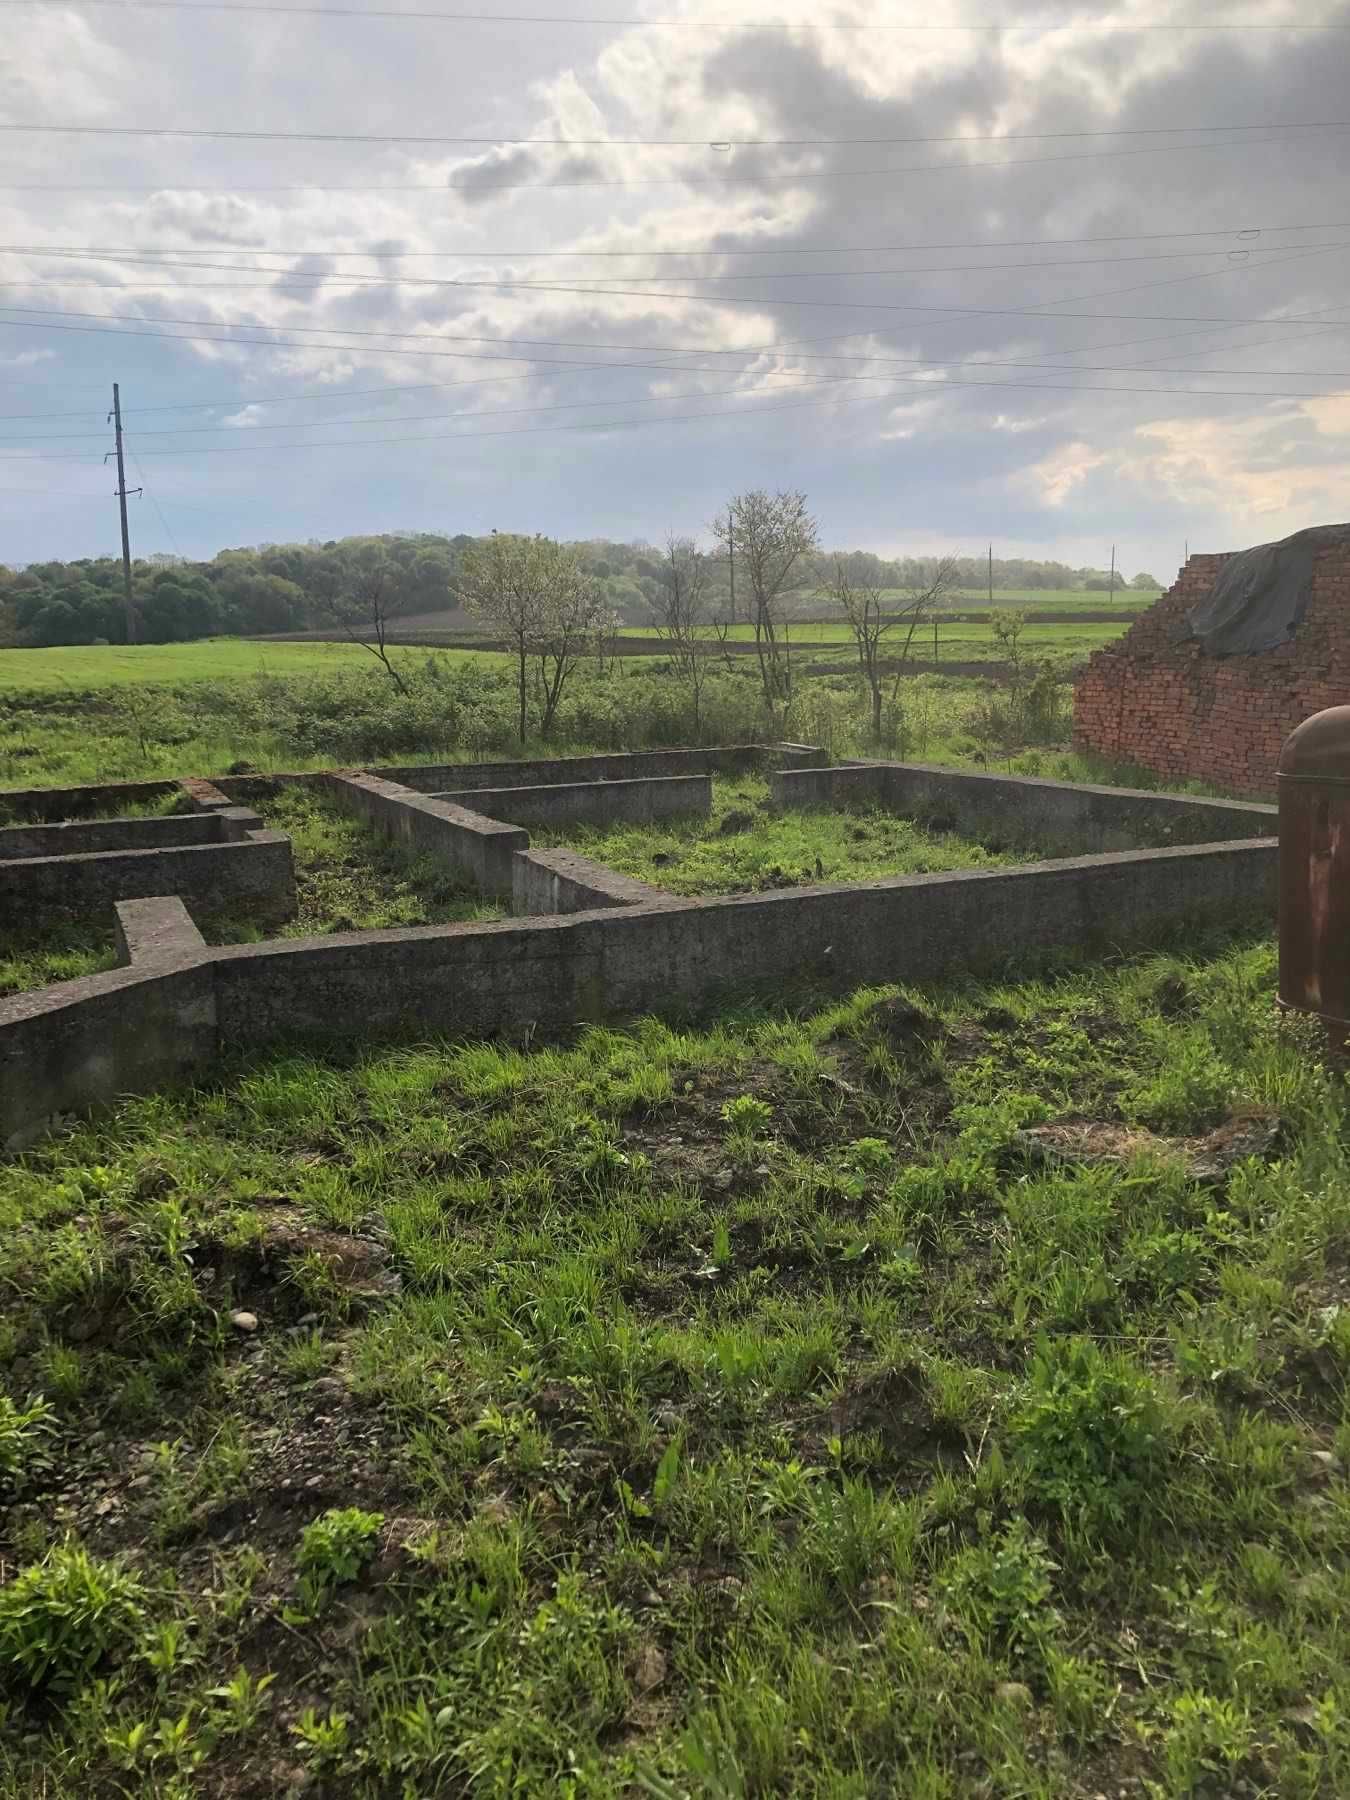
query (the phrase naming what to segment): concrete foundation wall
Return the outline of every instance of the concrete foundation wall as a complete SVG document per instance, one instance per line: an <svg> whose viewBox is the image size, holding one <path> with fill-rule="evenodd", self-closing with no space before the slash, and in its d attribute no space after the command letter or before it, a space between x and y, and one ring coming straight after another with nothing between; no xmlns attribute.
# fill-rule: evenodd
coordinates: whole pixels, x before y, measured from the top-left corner
<svg viewBox="0 0 1350 1800"><path fill-rule="evenodd" d="M674 903L673 897L634 878L616 873L602 864L570 850L531 850L517 853L513 866L513 912L519 917L556 914L566 914L612 907Z"/></svg>
<svg viewBox="0 0 1350 1800"><path fill-rule="evenodd" d="M143 804L173 793L180 787L174 778L147 781L81 785L58 788L9 789L0 791L0 816L39 822L57 822L69 819L91 818L100 814L114 816L129 805Z"/></svg>
<svg viewBox="0 0 1350 1800"><path fill-rule="evenodd" d="M457 878L485 894L509 897L513 889L512 859L518 850L529 849L529 834L522 829L482 815L447 801L415 793L398 783L365 774L324 776L325 790L343 806L392 839L441 859Z"/></svg>
<svg viewBox="0 0 1350 1800"><path fill-rule="evenodd" d="M358 934L220 949L214 952L221 1039L232 1047L253 1050L288 1041L346 1041L357 1017L364 1037L554 1032L575 1024L661 1011L705 1009L733 994L775 993L802 981L840 990L866 983L927 980L998 967L1051 951L1127 945L1184 922L1273 918L1277 855L1274 841L1072 859L1008 870L899 878L860 886L807 888L722 900L590 912L559 918Z"/></svg>
<svg viewBox="0 0 1350 1800"><path fill-rule="evenodd" d="M572 825L603 827L627 823L648 824L685 815L709 816L712 809L712 777L704 774L472 790L436 794L434 798L474 809L486 816L522 827L560 828Z"/></svg>
<svg viewBox="0 0 1350 1800"><path fill-rule="evenodd" d="M412 765L375 771L384 777L428 793L631 779L641 777L671 777L685 775L740 775L754 770L818 763L825 758L819 747L786 743L654 750L549 759L449 765Z"/></svg>
<svg viewBox="0 0 1350 1800"><path fill-rule="evenodd" d="M175 816L25 825L0 828L0 862L17 858L66 855L121 850L155 849L222 842L224 837L219 816L208 815Z"/></svg>
<svg viewBox="0 0 1350 1800"><path fill-rule="evenodd" d="M34 856L0 863L0 930L25 929L41 918L88 918L108 915L116 902L171 892L197 911L239 914L266 924L282 923L294 915L296 900L290 839L282 833L251 830L238 841L150 850L124 850L62 856Z"/></svg>
<svg viewBox="0 0 1350 1800"><path fill-rule="evenodd" d="M129 966L8 999L0 1010L0 1141L6 1150L19 1150L59 1117L207 1071L218 1054L214 972L202 938L179 899L159 897L120 903L117 908L119 950Z"/></svg>
<svg viewBox="0 0 1350 1800"><path fill-rule="evenodd" d="M754 992L773 996L800 982L836 989L890 981L923 981L998 968L1056 951L1127 947L1181 924L1273 917L1278 848L1272 840L1080 858L1013 869L898 878L849 887L825 886L711 901L669 901L508 922L350 934L203 950L162 941L154 962L0 1001L0 1141L24 1143L53 1115L203 1070L217 1050L257 1051L290 1042L338 1045L410 1035L471 1036L563 1031L580 1021L616 1020L645 1012L702 1011L731 996ZM152 925L133 918L122 927L130 953L154 934Z"/></svg>
<svg viewBox="0 0 1350 1800"><path fill-rule="evenodd" d="M770 777L775 803L786 808L841 808L874 806L985 841L1030 846L1045 854L1067 851L1103 852L1145 846L1157 848L1273 835L1277 813L1273 806L963 771L928 765L875 763L848 767L785 771Z"/></svg>

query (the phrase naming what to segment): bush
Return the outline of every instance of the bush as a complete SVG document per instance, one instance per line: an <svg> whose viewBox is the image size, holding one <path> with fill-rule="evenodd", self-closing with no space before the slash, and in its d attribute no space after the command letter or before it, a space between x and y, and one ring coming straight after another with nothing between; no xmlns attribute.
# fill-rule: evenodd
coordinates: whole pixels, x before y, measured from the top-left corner
<svg viewBox="0 0 1350 1800"><path fill-rule="evenodd" d="M53 1549L41 1562L25 1568L0 1591L0 1678L33 1691L45 1689L61 1693L74 1689L108 1653L134 1643L145 1625L144 1591L134 1578L114 1564L93 1558L79 1546L65 1545Z"/></svg>
<svg viewBox="0 0 1350 1800"><path fill-rule="evenodd" d="M311 1522L302 1532L297 1559L301 1580L301 1592L307 1604L314 1605L331 1589L355 1580L373 1556L385 1515L352 1508L331 1509Z"/></svg>
<svg viewBox="0 0 1350 1800"><path fill-rule="evenodd" d="M1168 1425L1152 1382L1122 1357L1106 1355L1089 1339L1040 1344L1031 1366L1025 1393L1009 1424L1011 1444L1026 1473L1028 1496L1067 1516L1101 1526L1120 1527L1146 1514L1167 1455Z"/></svg>
<svg viewBox="0 0 1350 1800"><path fill-rule="evenodd" d="M8 1395L0 1393L0 1493L18 1493L46 1464L46 1441L52 1429L52 1409L42 1398L31 1398L22 1410Z"/></svg>
<svg viewBox="0 0 1350 1800"><path fill-rule="evenodd" d="M1054 1606L1052 1576L1056 1569L1046 1546L1022 1519L1012 1521L992 1544L977 1544L958 1553L940 1579L942 1590L978 1647L990 1653L1038 1657L1060 1624L1060 1615Z"/></svg>

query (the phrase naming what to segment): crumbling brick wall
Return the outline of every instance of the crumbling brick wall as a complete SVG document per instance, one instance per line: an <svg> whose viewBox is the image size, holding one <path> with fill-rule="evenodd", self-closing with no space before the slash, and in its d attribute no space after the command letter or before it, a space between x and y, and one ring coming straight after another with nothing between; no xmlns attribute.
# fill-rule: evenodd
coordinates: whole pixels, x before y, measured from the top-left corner
<svg viewBox="0 0 1350 1800"><path fill-rule="evenodd" d="M1074 690L1074 746L1117 761L1139 765L1177 783L1194 779L1239 795L1268 799L1273 795L1278 755L1287 733L1311 714L1329 706L1350 703L1350 546L1322 549L1314 558L1311 597L1297 634L1285 643L1261 653L1220 657L1203 654L1197 640L1184 638L1187 611L1210 594L1226 555L1191 555L1173 587L1118 641L1094 654Z"/></svg>

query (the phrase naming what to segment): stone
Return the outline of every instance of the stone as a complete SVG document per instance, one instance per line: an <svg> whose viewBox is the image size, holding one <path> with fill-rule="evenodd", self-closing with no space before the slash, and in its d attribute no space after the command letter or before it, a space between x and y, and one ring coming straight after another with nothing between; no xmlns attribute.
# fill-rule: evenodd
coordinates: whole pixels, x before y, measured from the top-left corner
<svg viewBox="0 0 1350 1800"><path fill-rule="evenodd" d="M238 1310L230 1312L229 1322L233 1328L242 1333L251 1334L257 1330L259 1322L256 1314L245 1310Z"/></svg>
<svg viewBox="0 0 1350 1800"><path fill-rule="evenodd" d="M1002 1681L995 1686L995 1698L1003 1704L1016 1706L1021 1709L1029 1709L1033 1703L1033 1696L1029 1687L1017 1681Z"/></svg>

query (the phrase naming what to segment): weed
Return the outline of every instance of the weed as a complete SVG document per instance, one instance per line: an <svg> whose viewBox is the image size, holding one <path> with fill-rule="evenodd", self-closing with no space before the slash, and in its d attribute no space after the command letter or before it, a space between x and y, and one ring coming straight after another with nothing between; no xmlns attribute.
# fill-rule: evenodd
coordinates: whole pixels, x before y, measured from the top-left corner
<svg viewBox="0 0 1350 1800"><path fill-rule="evenodd" d="M50 1464L49 1443L54 1427L53 1409L41 1397L31 1397L22 1409L6 1394L0 1392L0 1491L18 1492L35 1481Z"/></svg>
<svg viewBox="0 0 1350 1800"><path fill-rule="evenodd" d="M1152 1381L1121 1356L1108 1354L1088 1339L1041 1342L1029 1369L1025 1390L1009 1424L1009 1440L1025 1474L1029 1495L1067 1518L1083 1517L1094 1526L1123 1531L1137 1529L1154 1502L1168 1452L1169 1426Z"/></svg>
<svg viewBox="0 0 1350 1800"><path fill-rule="evenodd" d="M311 1522L302 1532L297 1557L302 1599L310 1606L318 1605L335 1587L355 1581L375 1553L381 1528L384 1522L383 1515L349 1507L330 1510Z"/></svg>
<svg viewBox="0 0 1350 1800"><path fill-rule="evenodd" d="M0 1592L0 1675L21 1688L66 1693L76 1688L106 1656L131 1649L145 1624L145 1593L136 1579L112 1563L94 1558L78 1544L55 1546L41 1562L23 1569Z"/></svg>

